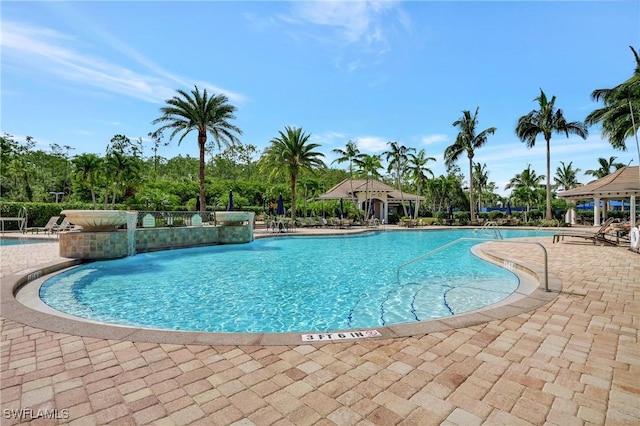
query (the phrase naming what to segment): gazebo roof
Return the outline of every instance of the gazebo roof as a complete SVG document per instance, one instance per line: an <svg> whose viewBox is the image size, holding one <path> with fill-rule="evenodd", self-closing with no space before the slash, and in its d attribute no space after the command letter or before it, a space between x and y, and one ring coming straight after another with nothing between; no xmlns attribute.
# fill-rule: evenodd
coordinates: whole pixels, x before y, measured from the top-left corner
<svg viewBox="0 0 640 426"><path fill-rule="evenodd" d="M558 193L559 198L575 200L586 199L590 199L595 197L604 198L624 198L632 196L640 196L640 166L627 167L623 167L604 177L588 184Z"/></svg>
<svg viewBox="0 0 640 426"><path fill-rule="evenodd" d="M348 199L352 197L351 189L353 185L353 195L367 191L374 192L386 192L389 201L395 201L400 202L402 198L408 201L409 199L416 200L416 195L405 192L401 192L390 186L376 180L369 180L367 189L367 179L346 179L333 187L323 194L317 197L319 199ZM423 201L423 196L418 198Z"/></svg>

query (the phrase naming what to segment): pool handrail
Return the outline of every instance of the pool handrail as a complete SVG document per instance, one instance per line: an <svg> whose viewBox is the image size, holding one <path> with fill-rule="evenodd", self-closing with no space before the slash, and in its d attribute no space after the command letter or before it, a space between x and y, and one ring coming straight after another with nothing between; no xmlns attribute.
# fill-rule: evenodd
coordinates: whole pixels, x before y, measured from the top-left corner
<svg viewBox="0 0 640 426"><path fill-rule="evenodd" d="M534 241L525 241L509 239L509 240L500 239L478 238L463 237L450 242L428 252L404 263L398 266L396 273L396 281L400 283L400 272L402 268L439 252L463 241L494 242L525 244L533 244L538 246L542 249L544 257L544 292L550 292L548 285L549 280L548 277L548 256L546 248L541 243Z"/></svg>

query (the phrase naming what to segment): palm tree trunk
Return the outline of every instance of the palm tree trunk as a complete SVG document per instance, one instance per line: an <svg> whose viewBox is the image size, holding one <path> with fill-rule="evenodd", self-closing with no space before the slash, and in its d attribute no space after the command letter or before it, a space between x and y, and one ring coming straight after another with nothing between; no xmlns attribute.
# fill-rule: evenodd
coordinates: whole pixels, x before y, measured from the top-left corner
<svg viewBox="0 0 640 426"><path fill-rule="evenodd" d="M470 165L469 184L469 188L470 210L470 220L473 222L475 218L474 209L474 204L473 183L473 157L470 156L469 159Z"/></svg>
<svg viewBox="0 0 640 426"><path fill-rule="evenodd" d="M198 138L199 154L199 184L200 196L200 212L203 213L206 211L206 205L205 182L205 158L206 132L199 132Z"/></svg>
<svg viewBox="0 0 640 426"><path fill-rule="evenodd" d="M406 207L404 204L404 200L400 175L400 168L399 163L396 167L396 177L399 190L400 190L401 200L404 216L408 216L407 212Z"/></svg>
<svg viewBox="0 0 640 426"><path fill-rule="evenodd" d="M551 186L550 182L551 178L550 163L550 137L546 139L546 174L547 172L546 181L546 220L552 220L551 201Z"/></svg>
<svg viewBox="0 0 640 426"><path fill-rule="evenodd" d="M291 197L292 201L291 214L291 219L295 221L296 215L296 184L297 176L294 172L290 175Z"/></svg>
<svg viewBox="0 0 640 426"><path fill-rule="evenodd" d="M353 170L352 163L351 160L349 164L350 180L351 197L356 213L359 211L357 199L355 196L353 188Z"/></svg>

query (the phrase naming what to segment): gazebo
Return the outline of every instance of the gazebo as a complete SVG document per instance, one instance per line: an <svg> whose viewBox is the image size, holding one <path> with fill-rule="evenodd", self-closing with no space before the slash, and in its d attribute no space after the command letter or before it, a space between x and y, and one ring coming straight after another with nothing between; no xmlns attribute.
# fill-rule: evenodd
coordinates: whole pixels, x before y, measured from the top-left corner
<svg viewBox="0 0 640 426"><path fill-rule="evenodd" d="M346 202L356 199L359 209L365 211L369 205L369 200L372 200L372 206L373 216L377 218L385 223L389 223L389 211L394 208L399 211L403 201L406 203L419 201L423 201L424 197L400 191L379 181L371 179L346 179L316 198L321 200L338 199L342 199Z"/></svg>
<svg viewBox="0 0 640 426"><path fill-rule="evenodd" d="M627 166L619 169L613 173L586 185L568 190L558 193L558 197L569 200L576 201L588 199L593 200L594 208L594 226L600 226L600 201L617 200L630 200L630 220L632 228L636 226L636 201L640 194L640 166L635 166L631 167Z"/></svg>

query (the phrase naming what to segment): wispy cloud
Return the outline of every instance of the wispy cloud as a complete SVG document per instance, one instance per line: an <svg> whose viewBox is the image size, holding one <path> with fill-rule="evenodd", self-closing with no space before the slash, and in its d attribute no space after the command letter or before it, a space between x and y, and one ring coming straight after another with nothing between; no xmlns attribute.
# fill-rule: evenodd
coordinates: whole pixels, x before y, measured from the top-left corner
<svg viewBox="0 0 640 426"><path fill-rule="evenodd" d="M425 146L437 144L442 142L446 142L448 140L448 136L444 134L434 134L432 135L427 135L420 138L420 143Z"/></svg>
<svg viewBox="0 0 640 426"><path fill-rule="evenodd" d="M389 35L391 30L399 27L405 31L411 30L411 21L409 17L401 8L399 2L391 1L369 0L371 1L325 1L293 2L289 13L278 15L278 21L287 26L289 35L297 39L305 38L314 40L320 44L336 48L340 50L347 48L355 48L347 52L340 52L337 57L337 63L350 71L354 71L365 66L369 63L379 61L379 57L387 53L391 48L391 41ZM362 59L363 54L369 57L366 61Z"/></svg>
<svg viewBox="0 0 640 426"><path fill-rule="evenodd" d="M79 43L75 37L52 29L35 26L28 23L20 22L2 21L2 36L0 42L3 52L3 60L7 65L34 73L45 73L49 78L54 77L74 84L128 96L154 103L160 103L174 95L176 84L188 87L187 79L176 76L158 66L133 49L114 38L102 33L103 41L113 48L146 68L147 73L138 72L126 67L80 51L76 47ZM210 83L200 82L199 85L224 94L233 102L241 103L246 100L245 96L217 87Z"/></svg>

